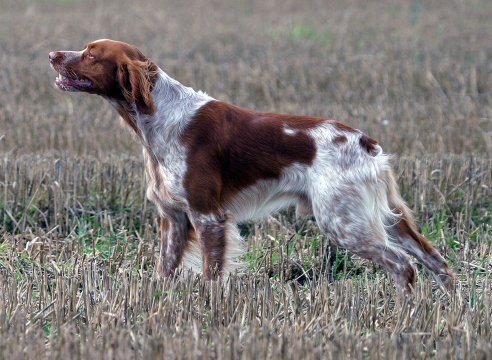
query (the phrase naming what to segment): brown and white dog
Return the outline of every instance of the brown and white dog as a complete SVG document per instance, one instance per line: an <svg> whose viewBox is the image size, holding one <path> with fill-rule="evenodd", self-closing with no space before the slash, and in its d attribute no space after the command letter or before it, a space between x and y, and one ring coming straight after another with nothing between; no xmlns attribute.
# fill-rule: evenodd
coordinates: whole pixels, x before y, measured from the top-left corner
<svg viewBox="0 0 492 360"><path fill-rule="evenodd" d="M380 265L390 272L398 288L406 290L415 287L416 271L404 250L419 259L432 273L439 282L450 288L454 282L454 275L441 255L416 229L409 210L399 195L388 159L377 142L360 131L335 121L321 118L256 112L217 100L200 91L185 86L170 77L132 45L112 40L99 40L86 45L82 51L56 51L49 54L51 65L59 74L55 82L60 89L101 95L112 104L142 144L148 185L147 197L156 204L160 217L160 257L156 268L159 275L169 276L186 258L201 252L201 264L204 277L210 279L231 269L240 255L243 242L237 231L237 223L262 217L287 206L297 205L298 213L314 215L321 230L333 243Z"/></svg>

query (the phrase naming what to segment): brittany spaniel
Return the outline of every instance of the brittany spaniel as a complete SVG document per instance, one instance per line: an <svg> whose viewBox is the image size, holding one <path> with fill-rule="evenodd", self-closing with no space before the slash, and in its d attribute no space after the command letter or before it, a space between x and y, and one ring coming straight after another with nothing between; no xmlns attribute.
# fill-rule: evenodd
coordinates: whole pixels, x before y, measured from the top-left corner
<svg viewBox="0 0 492 360"><path fill-rule="evenodd" d="M88 44L80 51L54 51L49 54L50 63L59 74L54 84L62 90L84 92L102 96L110 102L142 144L147 182L147 197L156 204L160 218L160 253L156 271L158 275L170 276L180 264L197 258L206 280L227 272L236 266L244 244L235 224L264 216L287 206L296 205L298 215L314 215L321 231L332 242L363 258L370 259L390 272L398 288L406 291L415 287L416 271L405 251L419 259L445 287L452 288L454 275L441 255L417 230L409 210L399 194L388 159L377 142L360 131L339 122L322 118L259 112L235 106L183 85L168 75L133 46L123 42L108 40L99 40Z"/></svg>

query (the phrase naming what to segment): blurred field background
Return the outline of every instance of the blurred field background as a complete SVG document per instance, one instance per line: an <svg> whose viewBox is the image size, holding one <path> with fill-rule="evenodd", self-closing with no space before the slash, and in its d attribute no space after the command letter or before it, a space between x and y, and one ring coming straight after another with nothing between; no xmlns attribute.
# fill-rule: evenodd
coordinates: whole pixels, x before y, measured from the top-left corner
<svg viewBox="0 0 492 360"><path fill-rule="evenodd" d="M356 358L417 358L492 359L492 237L491 232L492 190L492 2L486 0L378 1L211 0L155 1L0 0L0 358L258 358L327 359ZM47 63L49 50L82 49L87 42L100 38L114 38L135 44L171 76L218 99L259 110L335 118L367 132L381 143L386 152L395 154L394 163L402 193L412 208L423 233L446 255L460 280L456 293L446 294L437 288L425 270L419 267L419 282L415 297L395 306L395 293L389 277L377 267L337 249L327 248L312 221L295 220L290 210L257 224L245 224L241 229L248 241L247 274L232 277L225 285L205 283L192 274L161 282L151 279L157 243L155 208L144 199L144 180L139 146L120 123L112 107L96 96L63 93L52 86L56 74Z"/></svg>

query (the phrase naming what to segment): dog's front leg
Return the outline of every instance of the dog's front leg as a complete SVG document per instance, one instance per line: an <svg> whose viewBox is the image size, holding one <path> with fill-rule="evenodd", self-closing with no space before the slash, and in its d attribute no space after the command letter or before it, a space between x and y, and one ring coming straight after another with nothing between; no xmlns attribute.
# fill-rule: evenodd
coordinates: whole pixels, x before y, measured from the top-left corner
<svg viewBox="0 0 492 360"><path fill-rule="evenodd" d="M182 259L188 238L188 234L190 226L190 222L186 213L181 211L168 211L165 216L160 218L160 253L155 273L158 276L171 276L179 265Z"/></svg>
<svg viewBox="0 0 492 360"><path fill-rule="evenodd" d="M226 246L226 230L227 218L226 214L213 215L209 214L206 215L198 213L193 213L190 218L195 230L202 254L202 270L204 278L210 281L220 275L223 269Z"/></svg>

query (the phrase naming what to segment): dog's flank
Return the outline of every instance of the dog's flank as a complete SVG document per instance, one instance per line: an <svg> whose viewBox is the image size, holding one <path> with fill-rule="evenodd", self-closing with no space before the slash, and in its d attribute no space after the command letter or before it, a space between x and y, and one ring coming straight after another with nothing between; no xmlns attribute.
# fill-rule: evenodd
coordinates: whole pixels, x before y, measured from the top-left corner
<svg viewBox="0 0 492 360"><path fill-rule="evenodd" d="M390 272L398 288L408 291L415 287L416 272L405 251L416 257L434 274L435 278L449 288L453 286L454 277L446 262L433 246L417 231L409 210L399 195L388 159L377 142L360 131L338 122L321 118L256 112L216 100L181 84L170 77L132 45L109 40L102 40L88 44L81 52L50 52L50 62L61 77L55 82L62 90L81 91L101 95L113 105L143 146L148 198L156 204L161 218L160 253L156 271L160 275L170 276L183 260L196 268L198 263L192 255L201 254L201 266L204 276L209 279L236 268L243 246L236 223L261 217L286 206L297 205L297 213L314 215L321 230L332 242L376 263Z"/></svg>

